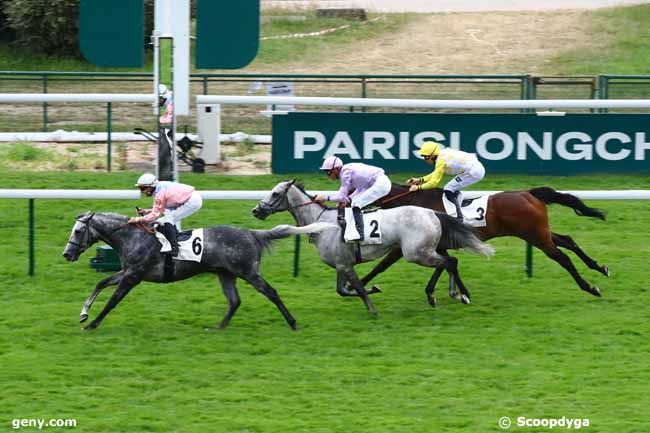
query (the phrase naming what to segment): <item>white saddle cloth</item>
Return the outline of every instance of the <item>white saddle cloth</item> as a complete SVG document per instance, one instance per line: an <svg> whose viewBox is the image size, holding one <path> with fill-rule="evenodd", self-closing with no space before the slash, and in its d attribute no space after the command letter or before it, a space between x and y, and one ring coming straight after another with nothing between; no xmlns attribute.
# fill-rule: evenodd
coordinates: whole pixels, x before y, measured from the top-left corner
<svg viewBox="0 0 650 433"><path fill-rule="evenodd" d="M473 199L466 205L461 207L464 219L464 223L474 227L485 227L487 224L486 215L487 217L488 195ZM451 216L456 216L456 209L455 204L447 199L443 193L443 203L446 213Z"/></svg>
<svg viewBox="0 0 650 433"><path fill-rule="evenodd" d="M179 242L179 253L177 257L172 257L176 260L180 260L200 262L202 258L203 250L203 228L192 230L191 236L186 240ZM157 231L155 233L158 240L162 245L161 252L169 252L171 249L171 244L163 234Z"/></svg>
<svg viewBox="0 0 650 433"><path fill-rule="evenodd" d="M381 227L381 218L383 210L379 209L368 213L363 213L364 227L364 240L360 242L361 245L380 244L382 243ZM358 241L360 237L356 227L356 223L353 215L352 208L345 208L346 229L344 235L345 242L353 242Z"/></svg>

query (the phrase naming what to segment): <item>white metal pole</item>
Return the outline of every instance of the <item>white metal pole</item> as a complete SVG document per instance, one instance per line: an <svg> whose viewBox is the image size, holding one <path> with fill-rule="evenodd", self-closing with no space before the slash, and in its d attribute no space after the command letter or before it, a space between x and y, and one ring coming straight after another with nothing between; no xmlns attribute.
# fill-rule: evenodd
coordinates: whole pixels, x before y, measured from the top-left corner
<svg viewBox="0 0 650 433"><path fill-rule="evenodd" d="M158 118L160 109L159 102L159 94L158 89L160 81L160 32L154 29L152 36L152 40L154 48L153 72L154 78L154 87L153 91L154 97L156 102L152 106L154 115Z"/></svg>

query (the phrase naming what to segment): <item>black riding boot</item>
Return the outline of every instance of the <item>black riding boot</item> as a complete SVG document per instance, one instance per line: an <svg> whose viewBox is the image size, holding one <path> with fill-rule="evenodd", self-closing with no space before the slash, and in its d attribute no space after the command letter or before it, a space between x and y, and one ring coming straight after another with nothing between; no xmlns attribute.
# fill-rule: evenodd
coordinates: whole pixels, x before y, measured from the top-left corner
<svg viewBox="0 0 650 433"><path fill-rule="evenodd" d="M177 239L177 230L175 225L170 223L165 223L163 227L165 237L167 238L171 245L171 249L170 254L174 257L178 256L179 250Z"/></svg>
<svg viewBox="0 0 650 433"><path fill-rule="evenodd" d="M364 232L363 215L360 208L358 207L353 207L352 209L355 222L357 230L360 236L359 241L363 241L364 239Z"/></svg>
<svg viewBox="0 0 650 433"><path fill-rule="evenodd" d="M461 209L460 196L460 191L455 191L444 190L444 193L447 199L453 203L454 203L456 210L457 215L456 218L461 221L463 220L463 217Z"/></svg>

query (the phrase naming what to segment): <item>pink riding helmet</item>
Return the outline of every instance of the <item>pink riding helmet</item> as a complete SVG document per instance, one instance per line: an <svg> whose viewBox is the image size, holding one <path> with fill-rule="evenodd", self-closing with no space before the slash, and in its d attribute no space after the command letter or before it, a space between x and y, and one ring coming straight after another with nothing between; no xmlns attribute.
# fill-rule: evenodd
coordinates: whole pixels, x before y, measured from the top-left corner
<svg viewBox="0 0 650 433"><path fill-rule="evenodd" d="M343 166L343 162L342 161L339 157L333 155L326 158L320 168L320 170L331 170L334 168L339 168Z"/></svg>

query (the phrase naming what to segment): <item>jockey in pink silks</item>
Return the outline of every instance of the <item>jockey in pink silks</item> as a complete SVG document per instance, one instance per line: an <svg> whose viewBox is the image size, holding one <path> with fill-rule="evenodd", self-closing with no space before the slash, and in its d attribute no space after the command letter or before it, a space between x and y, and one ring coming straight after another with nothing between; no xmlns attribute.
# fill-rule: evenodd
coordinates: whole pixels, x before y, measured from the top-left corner
<svg viewBox="0 0 650 433"><path fill-rule="evenodd" d="M168 88L165 84L159 84L159 106L165 108L165 112L159 119L160 124L165 125L171 125L173 116L173 112L174 108L173 103L173 93Z"/></svg>
<svg viewBox="0 0 650 433"><path fill-rule="evenodd" d="M177 229L181 220L199 210L202 205L202 199L199 193L192 186L176 182L160 181L152 174L147 173L140 176L135 186L148 196L154 196L154 205L152 209L137 211L141 216L128 219L130 223L148 223L156 221L161 224L162 232L170 242L172 249L171 253L173 257L178 254Z"/></svg>

